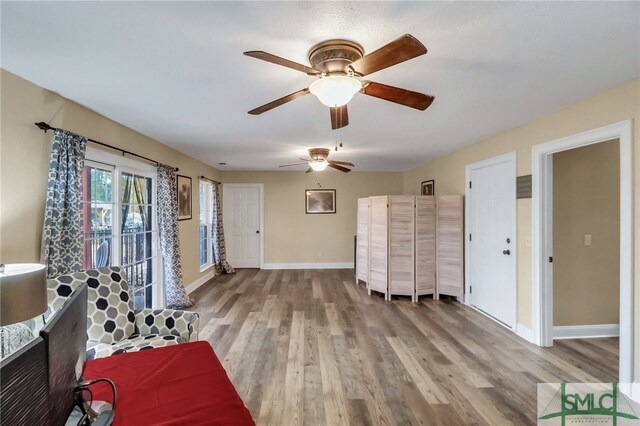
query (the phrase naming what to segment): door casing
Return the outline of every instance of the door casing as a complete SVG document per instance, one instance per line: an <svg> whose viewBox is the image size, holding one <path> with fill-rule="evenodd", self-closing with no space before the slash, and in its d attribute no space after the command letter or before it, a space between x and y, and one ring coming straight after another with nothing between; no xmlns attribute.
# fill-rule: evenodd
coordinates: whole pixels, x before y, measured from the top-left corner
<svg viewBox="0 0 640 426"><path fill-rule="evenodd" d="M633 177L632 120L620 122L534 146L532 150L532 211L533 245L532 249L533 271L532 292L534 342L540 346L551 346L553 342L553 297L552 266L547 259L553 255L552 246L553 181L552 172L552 154L579 147L614 139L619 139L620 155L620 317L619 381L623 392L632 394L633 399L640 400L640 383L633 383L633 391L627 386L634 380L634 341L633 320L634 310L633 287L634 274L633 265L633 212L632 181Z"/></svg>

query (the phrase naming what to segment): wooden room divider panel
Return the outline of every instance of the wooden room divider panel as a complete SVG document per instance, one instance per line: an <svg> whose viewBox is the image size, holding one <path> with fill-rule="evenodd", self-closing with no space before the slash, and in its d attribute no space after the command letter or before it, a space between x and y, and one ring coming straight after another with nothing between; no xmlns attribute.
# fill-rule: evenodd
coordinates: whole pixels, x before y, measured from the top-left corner
<svg viewBox="0 0 640 426"><path fill-rule="evenodd" d="M437 241L437 297L442 294L458 297L462 301L464 287L464 261L463 257L464 243L464 220L463 215L464 211L463 196L456 195L438 196L437 201L436 237Z"/></svg>
<svg viewBox="0 0 640 426"><path fill-rule="evenodd" d="M372 290L384 293L386 300L388 296L387 280L388 274L388 196L375 196L369 198L369 227L370 231L369 238L369 279L368 286L370 295Z"/></svg>
<svg viewBox="0 0 640 426"><path fill-rule="evenodd" d="M356 281L361 280L368 283L369 279L369 213L369 198L358 198L357 213L357 229L356 270Z"/></svg>
<svg viewBox="0 0 640 426"><path fill-rule="evenodd" d="M410 296L415 300L415 267L414 258L415 236L415 196L389 196L389 255L388 259L389 277L389 282L388 287L389 295L405 295Z"/></svg>
<svg viewBox="0 0 640 426"><path fill-rule="evenodd" d="M366 281L368 290L384 293L387 301L393 295L412 296L412 301L417 302L419 296L433 294L435 300L442 294L457 297L462 301L464 290L464 234L464 196L409 196L375 196L358 199L357 231L358 235L356 279Z"/></svg>
<svg viewBox="0 0 640 426"><path fill-rule="evenodd" d="M419 295L435 294L436 290L436 196L416 196L415 219L415 278L416 302Z"/></svg>

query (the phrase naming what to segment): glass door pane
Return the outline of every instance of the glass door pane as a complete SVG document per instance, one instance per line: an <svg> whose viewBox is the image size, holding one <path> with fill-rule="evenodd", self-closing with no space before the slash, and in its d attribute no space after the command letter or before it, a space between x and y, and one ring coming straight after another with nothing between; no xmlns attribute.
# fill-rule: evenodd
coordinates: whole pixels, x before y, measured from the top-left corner
<svg viewBox="0 0 640 426"><path fill-rule="evenodd" d="M157 234L153 192L153 178L137 175L133 173L122 172L120 176L120 214L120 263L128 276L135 308L152 308L155 303L158 278L157 269Z"/></svg>
<svg viewBox="0 0 640 426"><path fill-rule="evenodd" d="M84 243L83 268L86 269L110 266L112 258L112 229L114 208L113 191L113 168L96 165L87 161L83 171L83 221Z"/></svg>

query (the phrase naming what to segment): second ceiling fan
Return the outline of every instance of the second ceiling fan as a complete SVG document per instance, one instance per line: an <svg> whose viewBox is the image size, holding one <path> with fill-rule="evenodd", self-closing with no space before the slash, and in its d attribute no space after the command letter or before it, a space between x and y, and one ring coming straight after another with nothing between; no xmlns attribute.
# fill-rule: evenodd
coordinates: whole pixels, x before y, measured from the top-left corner
<svg viewBox="0 0 640 426"><path fill-rule="evenodd" d="M300 158L301 162L282 165L278 167L285 167L296 166L305 164L309 166L306 173L309 173L315 171L322 171L329 167L347 173L352 170L347 167L355 167L354 163L348 162L331 160L327 159L330 153L330 149L324 148L312 148L308 150L310 159Z"/></svg>
<svg viewBox="0 0 640 426"><path fill-rule="evenodd" d="M290 68L318 78L310 86L249 111L249 114L258 115L310 93L314 94L322 103L330 108L332 129L338 129L349 124L347 104L357 92L420 110L428 108L434 100L433 96L407 90L370 81L361 81L359 78L427 53L425 46L408 33L398 39L366 55L361 45L351 41L336 39L328 40L316 45L309 52L309 67L262 51L252 51L244 52L245 55Z"/></svg>

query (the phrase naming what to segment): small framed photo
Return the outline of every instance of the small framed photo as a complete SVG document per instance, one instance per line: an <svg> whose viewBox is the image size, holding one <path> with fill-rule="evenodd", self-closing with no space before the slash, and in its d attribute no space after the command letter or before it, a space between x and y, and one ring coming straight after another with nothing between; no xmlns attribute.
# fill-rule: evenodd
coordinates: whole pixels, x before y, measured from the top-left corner
<svg viewBox="0 0 640 426"><path fill-rule="evenodd" d="M192 180L190 177L179 175L177 175L177 186L178 208L178 220L188 220L192 219Z"/></svg>
<svg viewBox="0 0 640 426"><path fill-rule="evenodd" d="M435 187L434 180L429 180L427 181L423 181L421 184L421 195L431 195L431 196L435 195Z"/></svg>
<svg viewBox="0 0 640 426"><path fill-rule="evenodd" d="M305 210L306 214L336 214L336 189L307 189L305 192Z"/></svg>

